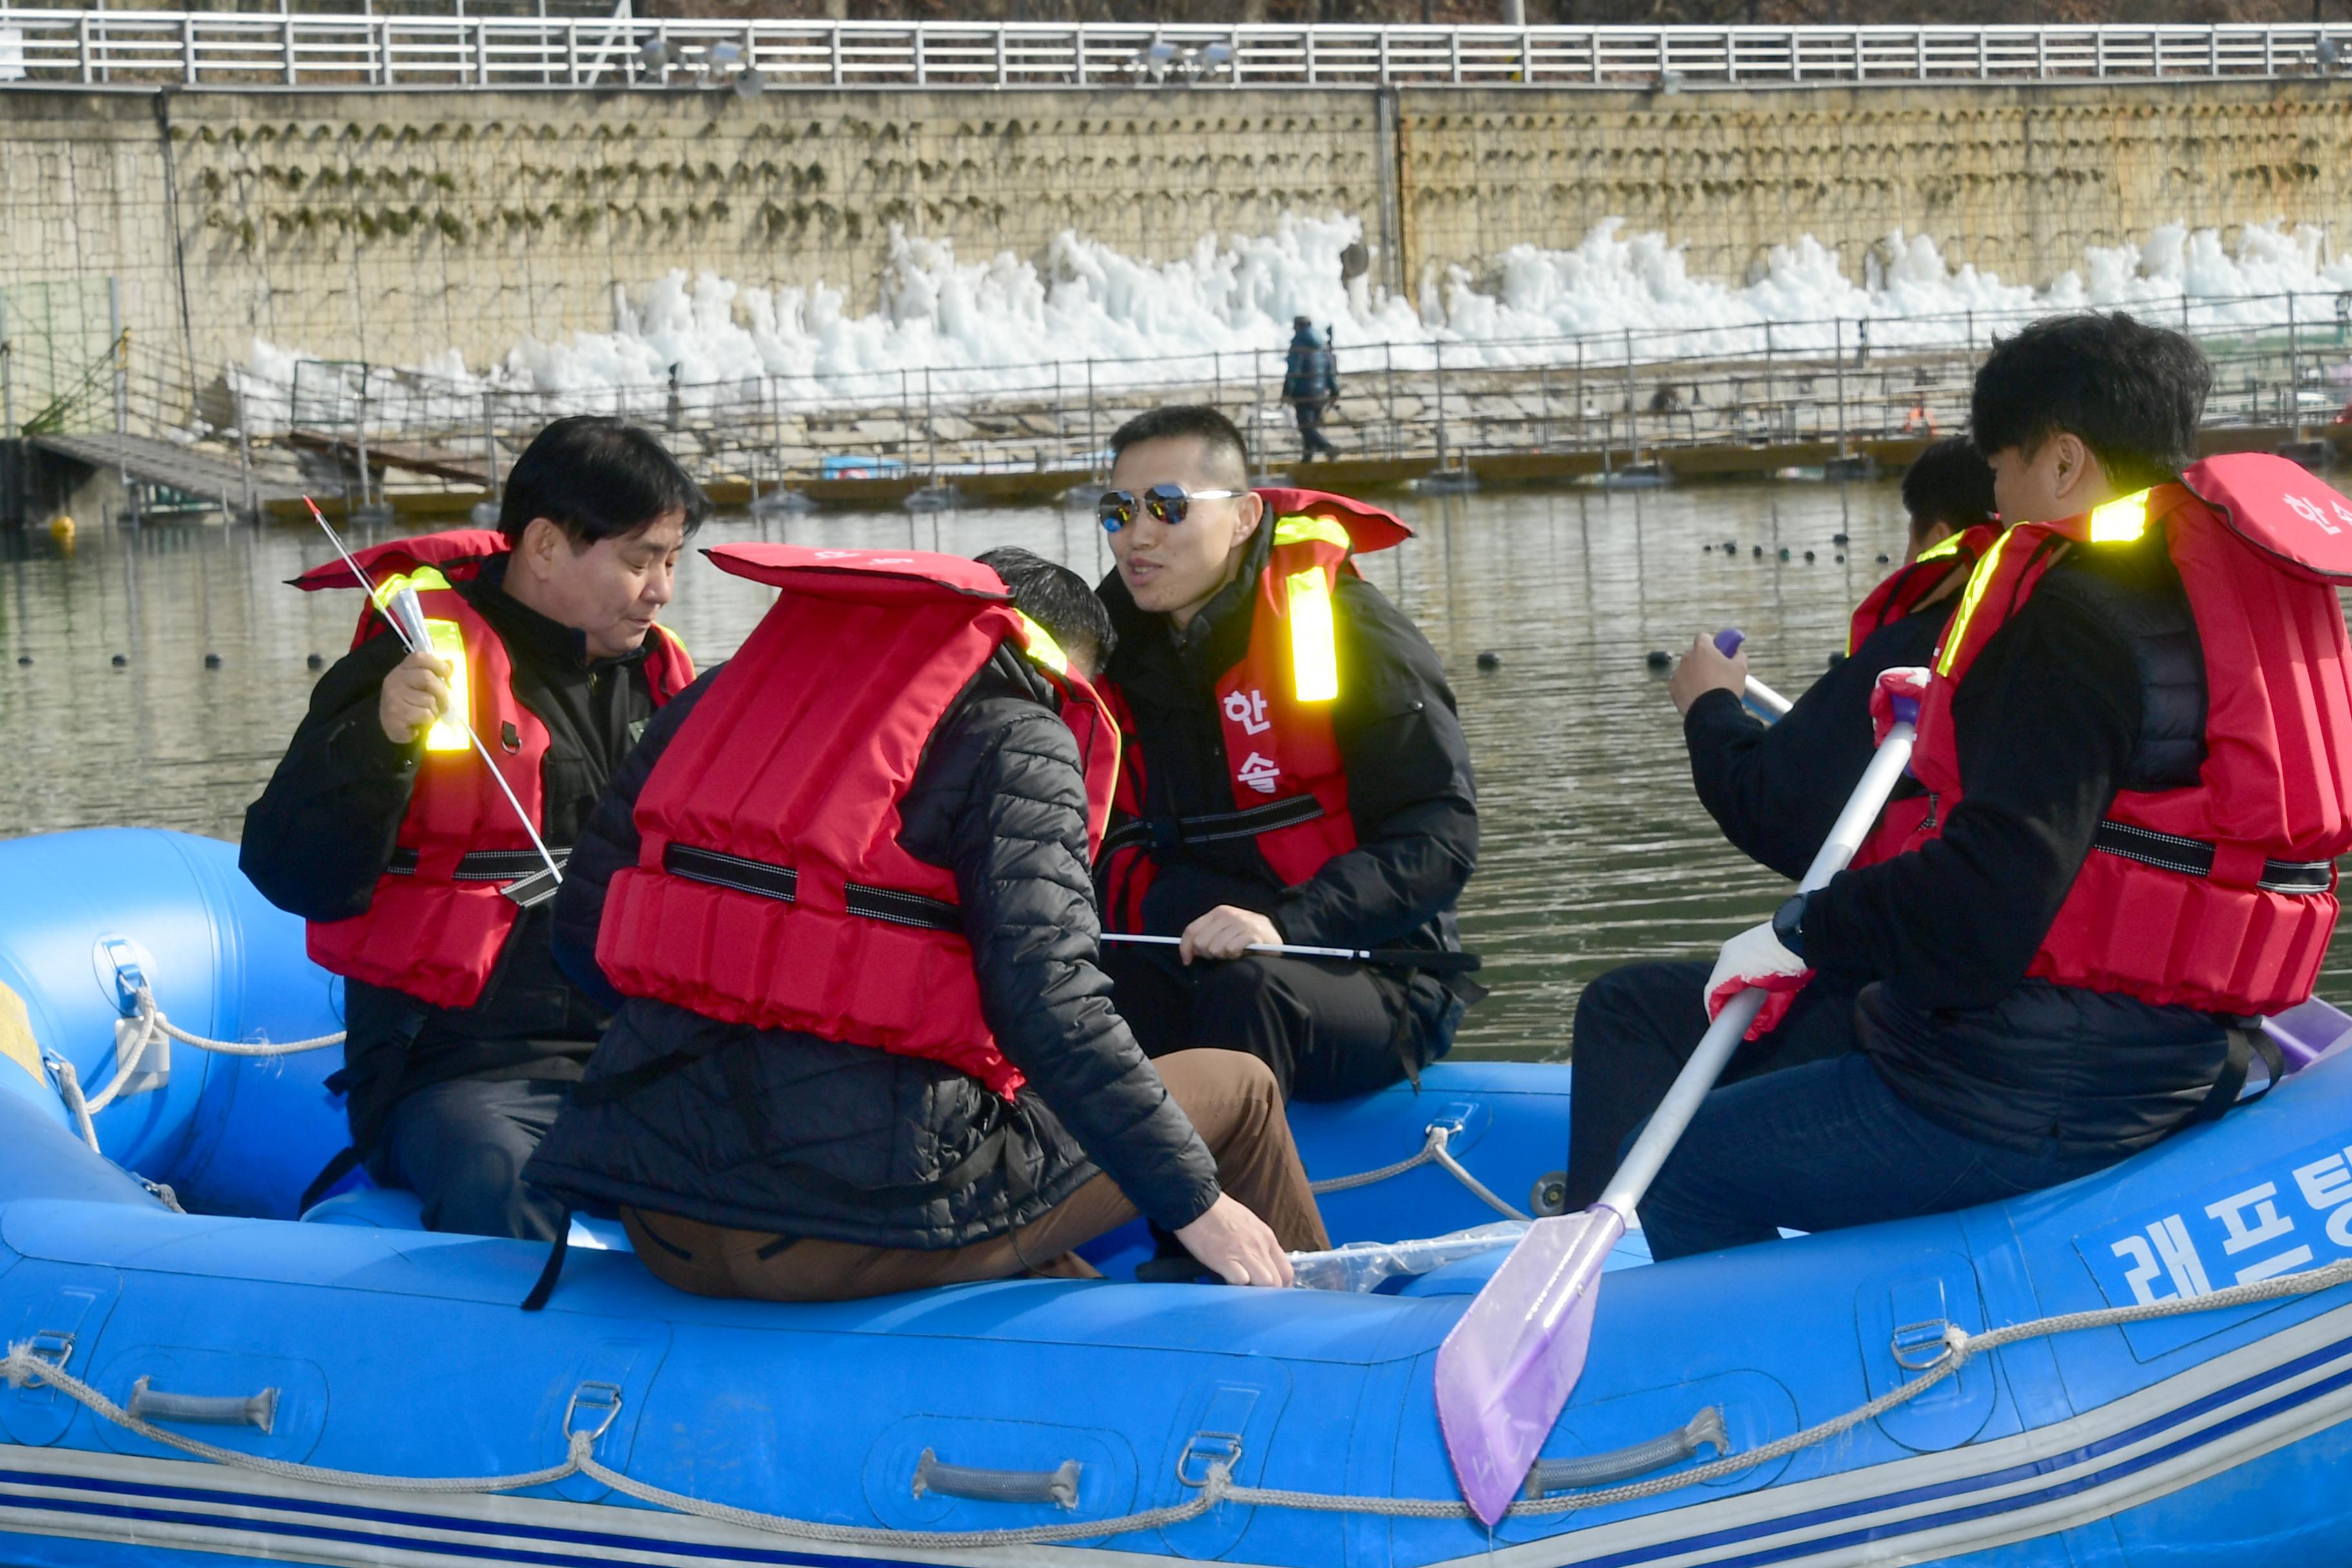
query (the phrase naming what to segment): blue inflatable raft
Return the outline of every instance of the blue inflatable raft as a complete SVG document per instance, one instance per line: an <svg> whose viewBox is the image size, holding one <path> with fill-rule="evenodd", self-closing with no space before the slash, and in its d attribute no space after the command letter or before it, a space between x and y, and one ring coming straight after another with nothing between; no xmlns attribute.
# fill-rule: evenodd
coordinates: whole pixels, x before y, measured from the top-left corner
<svg viewBox="0 0 2352 1568"><path fill-rule="evenodd" d="M298 1042L338 1028L331 984L302 957L301 931L244 884L227 846L168 833L111 829L0 843L0 1282L7 1384L0 1388L0 1559L17 1563L197 1563L226 1556L332 1564L1053 1563L1096 1568L1150 1556L1307 1568L1966 1562L2014 1567L2344 1563L2352 1432L2352 1296L2328 1267L2352 1256L2352 1054L2325 1058L2255 1105L2095 1177L2003 1205L1655 1266L1626 1254L1602 1293L1588 1367L1530 1481L1538 1492L1489 1532L1465 1515L1433 1410L1434 1352L1501 1255L1493 1252L1369 1294L1014 1280L845 1305L799 1307L698 1300L663 1288L621 1250L577 1250L546 1312L520 1313L544 1247L417 1232L397 1194L347 1194L298 1221L293 1197L342 1141L341 1111L321 1086L339 1052L237 1056L156 1043L140 992L184 1033L221 1042ZM1303 1154L1318 1179L1398 1170L1326 1196L1337 1240L1428 1236L1496 1219L1465 1175L1507 1206L1539 1204L1566 1142L1565 1068L1466 1063L1354 1104L1295 1110ZM2026 1324L1990 1350L1967 1337Z"/></svg>

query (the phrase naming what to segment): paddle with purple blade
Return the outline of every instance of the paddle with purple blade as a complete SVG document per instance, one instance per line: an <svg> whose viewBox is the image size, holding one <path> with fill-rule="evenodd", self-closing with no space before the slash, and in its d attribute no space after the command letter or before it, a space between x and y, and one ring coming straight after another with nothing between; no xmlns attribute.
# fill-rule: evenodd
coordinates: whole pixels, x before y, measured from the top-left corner
<svg viewBox="0 0 2352 1568"><path fill-rule="evenodd" d="M1769 724L1790 711L1792 701L1752 676L1747 678L1743 702ZM1736 656L1745 640L1744 632L1735 627L1727 627L1717 632L1711 640L1719 652L1727 658Z"/></svg>
<svg viewBox="0 0 2352 1568"><path fill-rule="evenodd" d="M1729 1000L1714 1022L1597 1204L1580 1214L1538 1220L1472 1303L1440 1348L1435 1373L1436 1405L1447 1449L1464 1494L1479 1519L1492 1526L1510 1504L1583 1370L1605 1259L1632 1222L1641 1199L1763 1005L1766 993L1752 988ZM1799 887L1816 889L1844 868L1865 837L1910 758L1916 714L1915 703L1897 701L1899 718L1872 760Z"/></svg>

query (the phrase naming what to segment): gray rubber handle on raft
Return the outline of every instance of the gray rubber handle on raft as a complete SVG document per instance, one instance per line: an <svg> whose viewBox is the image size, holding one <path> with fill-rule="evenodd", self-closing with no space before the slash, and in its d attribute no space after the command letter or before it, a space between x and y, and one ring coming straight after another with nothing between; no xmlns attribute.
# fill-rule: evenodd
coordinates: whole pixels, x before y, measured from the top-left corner
<svg viewBox="0 0 2352 1568"><path fill-rule="evenodd" d="M1066 1510L1077 1508L1081 1461L1068 1459L1051 1471L1006 1470L953 1465L939 1461L931 1449L923 1450L913 1477L912 1492L918 1499L929 1492L972 1500L1015 1503L1051 1502Z"/></svg>
<svg viewBox="0 0 2352 1568"><path fill-rule="evenodd" d="M130 1415L142 1420L187 1425L248 1426L270 1434L280 1391L272 1386L250 1396L214 1396L171 1394L153 1390L147 1375L136 1379L127 1408Z"/></svg>
<svg viewBox="0 0 2352 1568"><path fill-rule="evenodd" d="M1700 1411L1686 1426L1657 1438L1599 1455L1538 1460L1529 1468L1525 1489L1526 1498L1539 1499L1559 1491L1613 1484L1633 1479L1695 1457L1701 1447L1712 1447L1718 1455L1727 1452L1727 1440L1719 1406L1708 1406Z"/></svg>

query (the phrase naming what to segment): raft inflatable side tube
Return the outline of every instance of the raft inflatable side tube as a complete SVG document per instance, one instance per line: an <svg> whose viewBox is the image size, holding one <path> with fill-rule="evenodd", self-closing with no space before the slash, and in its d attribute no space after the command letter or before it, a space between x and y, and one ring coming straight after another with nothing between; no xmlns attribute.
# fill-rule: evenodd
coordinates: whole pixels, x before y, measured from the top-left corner
<svg viewBox="0 0 2352 1568"><path fill-rule="evenodd" d="M629 1484L782 1520L898 1532L848 1543L671 1510L582 1473L499 1493L376 1490L338 1475L255 1472L191 1458L29 1378L0 1391L0 1557L18 1563L144 1568L261 1558L367 1568L716 1563L873 1568L877 1563L1095 1568L1169 1557L1292 1568L1553 1568L1711 1563L1820 1568L1891 1560L2015 1568L2251 1568L2339 1559L2352 1454L2352 1287L2216 1310L2197 1303L2210 1291L2352 1258L2352 1053L2315 1063L2252 1106L2078 1182L1997 1205L1621 1270L1599 1306L1585 1376L1538 1456L1553 1468L1720 1426L1730 1468L1702 1481L1669 1452L1657 1494L1509 1516L1490 1534L1459 1512L1432 1395L1435 1352L1497 1259L1490 1253L1372 1296L1018 1279L825 1306L706 1300L669 1289L620 1253L576 1254L544 1313L520 1312L546 1247L399 1228L173 1212L71 1133L25 1072L0 1100L0 1332L166 1431L268 1459L385 1478L508 1477L565 1462L572 1433ZM90 955L109 931L148 949L165 1010L207 1035L296 1037L332 1027L324 979L301 958L300 928L235 889L228 848L125 832L0 843L0 962L49 1047L100 1079L115 1016ZM271 1212L341 1141L341 1110L318 1089L333 1052L212 1062L100 1116L100 1141L155 1152L138 1172ZM1311 1174L1363 1173L1410 1157L1451 1106L1468 1108L1448 1148L1496 1191L1516 1196L1557 1166L1568 1119L1559 1068L1435 1063L1421 1083L1293 1115ZM1462 1183L1428 1161L1328 1198L1336 1239L1431 1234L1488 1217ZM2035 1338L1985 1353L1915 1400L1777 1458L1742 1457L1920 1380L1951 1334L2141 1301L2168 1315ZM1354 1503L1318 1510L1258 1497L1162 1523L1110 1522L1193 1502L1213 1461L1242 1485ZM1067 1526L1069 1543L980 1548L933 1532Z"/></svg>

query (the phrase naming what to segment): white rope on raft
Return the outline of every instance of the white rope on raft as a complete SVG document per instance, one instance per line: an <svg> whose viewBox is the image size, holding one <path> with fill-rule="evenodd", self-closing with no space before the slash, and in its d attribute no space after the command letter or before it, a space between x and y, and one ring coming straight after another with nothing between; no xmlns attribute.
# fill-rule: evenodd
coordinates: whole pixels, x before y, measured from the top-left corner
<svg viewBox="0 0 2352 1568"><path fill-rule="evenodd" d="M269 1058L298 1054L341 1045L346 1038L344 1031L289 1042L215 1040L179 1028L163 1014L148 986L142 984L134 991L132 1014L118 1022L115 1053L116 1071L103 1090L86 1096L71 1061L52 1052L44 1055L78 1131L93 1152L101 1152L91 1118L112 1104L134 1078L150 1047L167 1037L214 1054L248 1058Z"/></svg>
<svg viewBox="0 0 2352 1568"><path fill-rule="evenodd" d="M154 1426L129 1412L42 1355L27 1342L14 1342L0 1363L0 1378L13 1388L52 1386L106 1421L192 1457L295 1482L407 1494L492 1493L547 1485L578 1473L636 1500L687 1515L797 1540L905 1549L975 1548L1055 1543L1159 1529L1197 1518L1223 1502L1309 1511L1440 1520L1467 1520L1471 1510L1462 1500L1339 1494L1237 1485L1231 1479L1230 1461L1211 1461L1202 1479L1177 1473L1197 1494L1184 1502L1105 1519L973 1531L918 1531L803 1521L698 1499L634 1479L595 1459L593 1447L619 1408L593 1430L567 1431L570 1453L562 1464L520 1474L466 1478L385 1477L272 1459L211 1445ZM2322 1268L2228 1288L2203 1296L2053 1315L1974 1334L1948 1325L1941 1356L1917 1377L1851 1410L1769 1443L1653 1479L1511 1504L1507 1517L1540 1517L1649 1499L1721 1479L1832 1439L1934 1388L1984 1352L2031 1339L2236 1307L2319 1292L2352 1282L2352 1258Z"/></svg>
<svg viewBox="0 0 2352 1568"><path fill-rule="evenodd" d="M1507 1218L1528 1222L1534 1217L1515 1207L1490 1190L1452 1155L1447 1147L1454 1129L1442 1122L1428 1127L1423 1149L1409 1158L1370 1171L1309 1183L1309 1191L1317 1195L1356 1189L1387 1180L1429 1163L1438 1164L1488 1206Z"/></svg>

